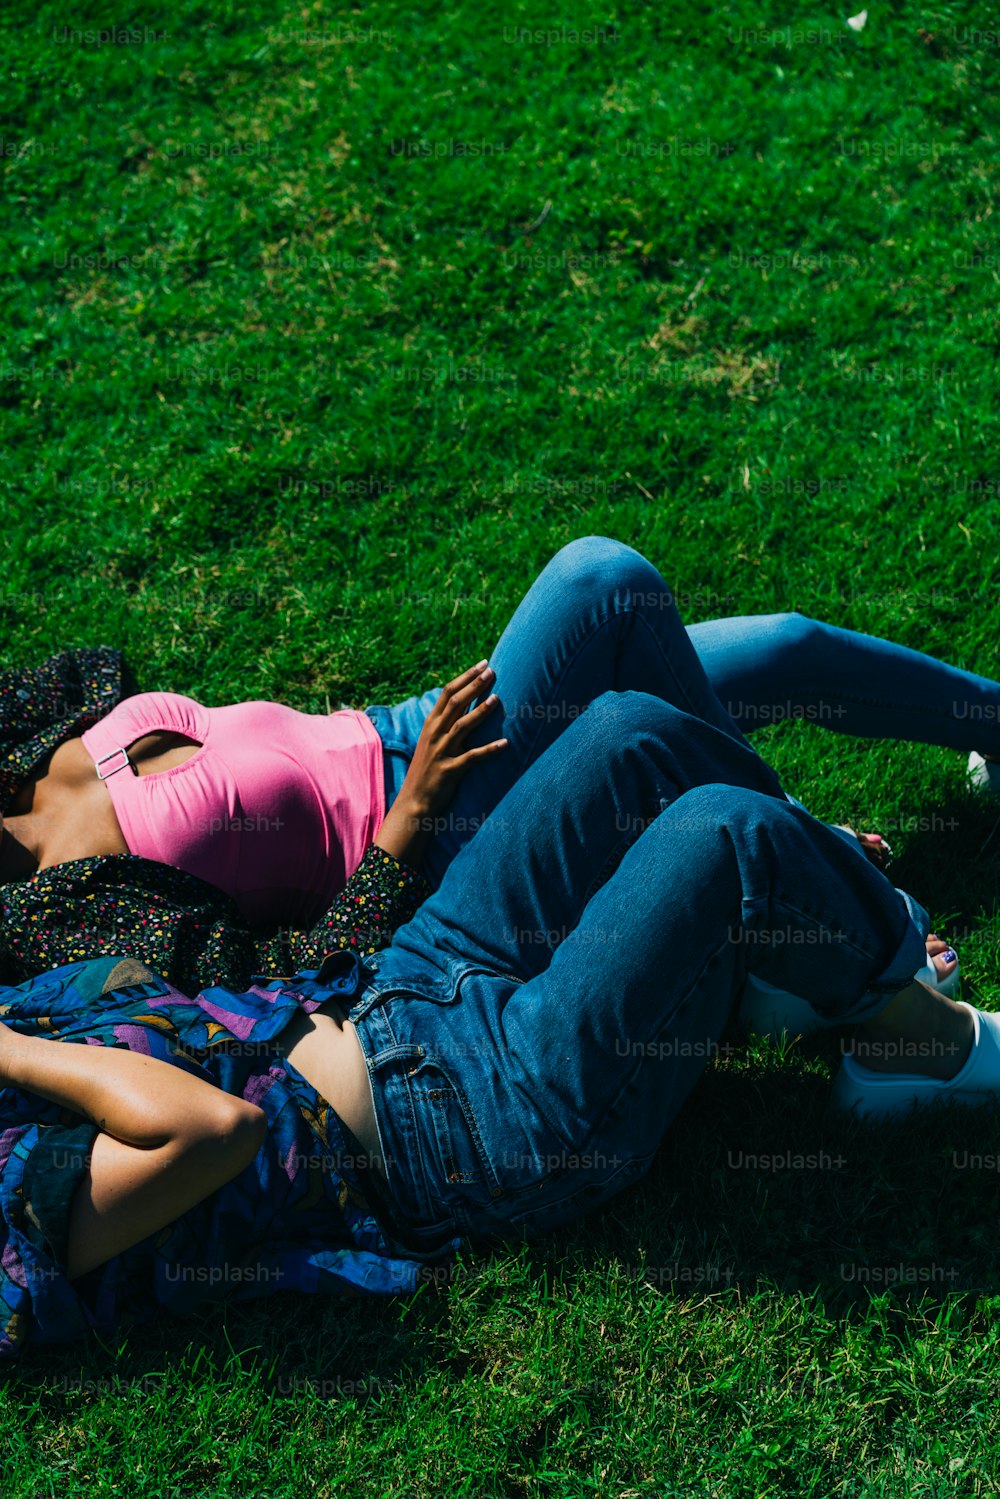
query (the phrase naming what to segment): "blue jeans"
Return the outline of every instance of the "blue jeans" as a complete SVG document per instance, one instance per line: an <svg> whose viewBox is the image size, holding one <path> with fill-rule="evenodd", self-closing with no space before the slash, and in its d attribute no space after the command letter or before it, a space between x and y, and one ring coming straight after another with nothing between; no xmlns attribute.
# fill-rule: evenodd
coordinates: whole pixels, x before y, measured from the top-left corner
<svg viewBox="0 0 1000 1499"><path fill-rule="evenodd" d="M1000 684L893 642L820 622L795 612L707 621L686 628L716 694L743 733L789 717L820 724L835 731L861 737L915 741L957 749L1000 755Z"/></svg>
<svg viewBox="0 0 1000 1499"><path fill-rule="evenodd" d="M465 741L470 748L506 736L509 747L468 769L450 806L436 819L422 867L435 887L454 857L524 773L586 709L593 699L608 691L637 690L652 694L709 724L747 749L746 741L714 693L684 628L669 588L655 568L635 550L615 541L593 536L568 544L548 563L520 603L490 658L502 707ZM439 688L391 707L379 705L366 709L383 740L388 805L397 796L425 717L440 693ZM773 791L780 795L777 779L767 771Z"/></svg>
<svg viewBox="0 0 1000 1499"><path fill-rule="evenodd" d="M609 690L642 690L697 716L743 744L743 734L786 717L804 718L841 732L870 737L906 739L1000 754L1000 685L893 643L790 614L734 618L684 627L667 584L654 566L629 546L606 538L588 537L570 543L550 560L517 608L491 658L502 706L468 742L471 746L507 735L509 748L468 771L453 802L437 820L425 859L425 872L436 887L456 854L520 777L596 697ZM383 741L388 806L398 793L424 721L440 692L439 688L390 707L379 705L366 709Z"/></svg>
<svg viewBox="0 0 1000 1499"><path fill-rule="evenodd" d="M480 1242L547 1231L597 1206L645 1173L663 1136L711 1056L748 972L810 999L831 1021L857 1021L876 1013L923 966L927 915L842 839L784 798L766 764L738 737L648 694L628 691L602 695L535 760L448 868L439 887L386 949L366 961L365 984L349 1012L367 1060L394 1214L416 1246L431 1250L459 1234Z"/></svg>

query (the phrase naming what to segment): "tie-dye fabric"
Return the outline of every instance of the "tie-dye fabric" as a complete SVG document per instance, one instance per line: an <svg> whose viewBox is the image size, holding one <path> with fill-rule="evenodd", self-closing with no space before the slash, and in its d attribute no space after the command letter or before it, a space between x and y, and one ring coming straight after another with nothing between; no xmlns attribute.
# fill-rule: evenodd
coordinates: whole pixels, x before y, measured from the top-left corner
<svg viewBox="0 0 1000 1499"><path fill-rule="evenodd" d="M363 1181L334 1111L283 1057L275 1042L300 1007L311 1011L328 999L350 1000L361 980L357 957L343 952L326 961L321 985L313 973L259 984L240 994L216 987L189 998L132 959L104 958L62 967L17 988L0 988L0 1021L22 1032L48 1036L61 1043L128 1047L188 1069L261 1106L269 1120L268 1136L253 1162L231 1182L169 1226L71 1284L65 1273L68 1214L73 1193L85 1172L96 1129L71 1112L14 1088L0 1089L0 1357L16 1355L26 1344L56 1342L144 1319L154 1313L181 1314L220 1296L248 1299L281 1290L395 1292L415 1289L427 1260L393 1240L364 1200ZM448 1259L460 1241L454 1240L435 1260Z"/></svg>

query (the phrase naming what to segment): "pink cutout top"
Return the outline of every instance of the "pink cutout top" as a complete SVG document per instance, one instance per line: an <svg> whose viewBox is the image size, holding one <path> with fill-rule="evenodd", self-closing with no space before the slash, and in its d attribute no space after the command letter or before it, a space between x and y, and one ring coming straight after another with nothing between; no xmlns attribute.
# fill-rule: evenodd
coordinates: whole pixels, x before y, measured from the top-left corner
<svg viewBox="0 0 1000 1499"><path fill-rule="evenodd" d="M257 701L212 709L174 692L150 692L127 698L81 736L95 763L109 755L101 769L129 852L183 869L228 892L250 923L312 926L330 906L372 842L385 815L382 742L366 714L350 709L326 715L305 714L272 702ZM136 776L121 749L160 729L198 740L200 747L183 763L164 771Z"/></svg>

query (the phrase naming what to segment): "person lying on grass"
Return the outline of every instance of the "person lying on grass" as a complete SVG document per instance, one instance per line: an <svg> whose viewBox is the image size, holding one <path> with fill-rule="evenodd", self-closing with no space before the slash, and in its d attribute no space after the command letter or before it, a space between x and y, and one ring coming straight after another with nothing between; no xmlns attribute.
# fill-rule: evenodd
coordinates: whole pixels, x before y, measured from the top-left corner
<svg viewBox="0 0 1000 1499"><path fill-rule="evenodd" d="M640 1179L715 1048L748 975L799 998L828 1022L854 1026L855 1056L845 1056L834 1085L835 1103L869 1117L946 1100L984 1101L1000 1087L997 1017L950 1000L915 977L926 960L927 914L842 836L787 799L774 773L735 733L644 692L604 693L529 766L445 872L438 888L387 945L361 961L345 941L313 972L259 982L239 995L217 987L190 998L132 959L103 958L64 967L0 994L0 1354L66 1339L156 1313L177 1314L221 1296L252 1297L283 1290L410 1291L460 1249L542 1234L595 1209Z"/></svg>
<svg viewBox="0 0 1000 1499"><path fill-rule="evenodd" d="M116 651L72 652L26 674L0 678L0 902L0 978L12 984L69 961L105 954L133 955L189 993L215 983L244 988L252 973L314 967L345 923L356 923L366 860L396 859L410 915L506 793L596 697L608 690L642 690L699 716L734 739L785 716L800 716L850 734L913 739L1000 754L1000 685L899 646L791 614L715 620L684 628L673 595L658 570L629 546L597 536L571 542L548 563L515 612L491 657L440 689L395 705L321 715L256 701L214 709L172 692L131 693ZM887 847L877 834L861 834L869 856L879 863ZM951 952L935 963L943 979L956 972ZM450 714L457 701L464 712L457 730ZM372 946L359 930L358 951Z"/></svg>

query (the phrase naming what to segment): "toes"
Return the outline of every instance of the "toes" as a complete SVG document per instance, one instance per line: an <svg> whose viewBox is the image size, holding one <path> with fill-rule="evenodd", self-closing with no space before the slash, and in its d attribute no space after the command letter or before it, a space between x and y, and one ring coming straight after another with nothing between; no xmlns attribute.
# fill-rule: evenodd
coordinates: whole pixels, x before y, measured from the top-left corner
<svg viewBox="0 0 1000 1499"><path fill-rule="evenodd" d="M939 978L947 978L953 971L958 960L956 954L948 942L940 938L934 933L929 933L926 942L926 948L927 954Z"/></svg>
<svg viewBox="0 0 1000 1499"><path fill-rule="evenodd" d="M939 977L944 978L948 977L954 969L957 962L957 956L950 947L946 947L944 951L934 956L933 963Z"/></svg>

